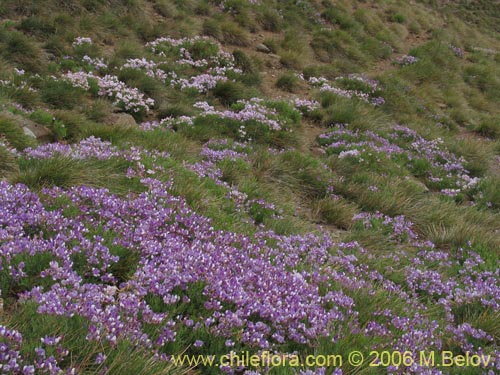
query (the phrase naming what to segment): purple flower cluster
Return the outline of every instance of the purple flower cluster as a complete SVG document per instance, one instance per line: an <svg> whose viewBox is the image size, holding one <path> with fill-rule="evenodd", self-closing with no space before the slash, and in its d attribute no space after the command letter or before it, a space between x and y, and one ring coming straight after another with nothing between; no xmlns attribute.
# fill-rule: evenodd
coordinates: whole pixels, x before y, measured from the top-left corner
<svg viewBox="0 0 500 375"><path fill-rule="evenodd" d="M141 59L127 59L126 63L120 69L125 69L144 70L149 77L154 78L164 83L167 79L167 75L162 69L158 68L157 64L153 61L143 58Z"/></svg>
<svg viewBox="0 0 500 375"><path fill-rule="evenodd" d="M99 70L107 69L108 67L103 58L92 58L87 55L85 55L82 59L84 62L92 66L94 69Z"/></svg>
<svg viewBox="0 0 500 375"><path fill-rule="evenodd" d="M369 102L369 95L366 93L360 91L344 89L339 88L331 85L327 83L325 83L319 88L320 92L330 92L343 97L350 99L354 97L355 97L362 100L366 102Z"/></svg>
<svg viewBox="0 0 500 375"><path fill-rule="evenodd" d="M311 86L318 87L320 92L330 92L343 97L350 99L354 97L371 104L375 106L379 106L385 104L385 99L380 96L375 96L377 91L379 90L379 83L377 80L371 79L363 75L351 74L345 77L343 76L338 77L332 82L323 77L310 77L308 81ZM334 85L335 82L339 83L353 81L361 82L367 88L363 90L355 90L339 88Z"/></svg>
<svg viewBox="0 0 500 375"><path fill-rule="evenodd" d="M456 56L462 58L464 56L464 52L461 48L456 46L452 44L449 45L449 46L451 50L452 50L455 55Z"/></svg>
<svg viewBox="0 0 500 375"><path fill-rule="evenodd" d="M410 55L404 55L399 58L395 60L395 63L402 66L411 65L417 62L418 62L418 58L414 56Z"/></svg>
<svg viewBox="0 0 500 375"><path fill-rule="evenodd" d="M239 121L243 124L248 121L255 121L263 124L267 126L272 130L277 131L283 129L278 119L277 112L267 106L263 99L257 98L253 98L248 100L242 100L237 102L237 110L229 110L219 111L205 102L199 102L195 104L195 107L203 111L201 116L210 116L214 115L223 118L233 119Z"/></svg>
<svg viewBox="0 0 500 375"><path fill-rule="evenodd" d="M93 44L93 42L91 38L87 37L81 37L79 36L78 38L77 36L73 42L73 46L79 46L87 44Z"/></svg>
<svg viewBox="0 0 500 375"><path fill-rule="evenodd" d="M277 209L275 205L260 198L250 198L248 194L240 191L237 188L222 180L222 171L218 168L217 163L224 160L229 160L235 162L238 160L248 162L248 152L252 149L248 144L237 142L230 142L226 139L219 139L215 140L211 140L204 145L200 153L203 160L194 164L190 164L184 163L184 166L194 172L201 178L209 178L220 186L228 190L226 197L234 203L235 210L239 212L251 213L257 211L269 213L271 217L277 219L281 218L281 211Z"/></svg>
<svg viewBox="0 0 500 375"><path fill-rule="evenodd" d="M30 85L27 81L21 80L23 81L14 80L14 81L6 79L7 80L0 80L0 86L6 87L9 88L16 90L20 89L24 89L29 91L32 92L36 92L37 90L30 86Z"/></svg>
<svg viewBox="0 0 500 375"><path fill-rule="evenodd" d="M379 212L371 213L362 212L353 216L353 221L361 221L365 229L369 229L380 225L390 229L390 237L400 243L411 241L414 244L418 245L419 243L413 241L417 240L418 236L412 229L413 225L411 222L407 221L403 215L392 217L383 214Z"/></svg>
<svg viewBox="0 0 500 375"><path fill-rule="evenodd" d="M98 94L99 96L108 97L114 100L114 104L122 108L127 111L132 112L149 111L149 108L154 105L154 100L150 98L145 98L143 94L136 88L128 87L125 83L120 81L115 75L106 75L102 77L89 73L80 71L75 73L71 72L65 73L62 77L62 79L66 80L76 87L82 88L86 90L90 90L90 85L89 80L95 80L99 89Z"/></svg>
<svg viewBox="0 0 500 375"><path fill-rule="evenodd" d="M146 70L147 74L155 78L159 78L163 83L169 78L170 85L174 87L178 87L182 90L189 89L193 89L203 94L216 87L217 83L226 81L235 75L240 74L241 70L236 68L233 56L223 51L220 45L209 38L201 37L174 39L169 37L162 37L145 45L162 60L157 63L150 61L136 59L133 61L127 61L127 67ZM214 52L202 58L193 58L191 49L195 46L203 45ZM167 73L156 67L160 64L168 65L174 69ZM186 73L184 66L192 67L192 70Z"/></svg>
<svg viewBox="0 0 500 375"><path fill-rule="evenodd" d="M63 371L59 364L69 354L68 350L59 345L60 337L45 337L41 338L42 346L51 346L55 347L55 355L47 356L45 349L37 346L34 350L36 358L34 361L26 360L21 353L22 343L22 336L20 332L8 328L0 324L0 370L2 374L23 375L45 374L49 375L72 374L76 374L76 369L71 367Z"/></svg>
<svg viewBox="0 0 500 375"><path fill-rule="evenodd" d="M354 81L358 81L364 84L370 88L370 92L372 93L376 92L379 88L379 83L377 80L371 79L363 75L355 74L349 74L347 77L341 76L334 79L338 81L347 80Z"/></svg>
<svg viewBox="0 0 500 375"><path fill-rule="evenodd" d="M293 100L293 102L294 106L301 111L305 113L311 112L320 107L320 103L318 102L319 101L306 99L297 98Z"/></svg>
<svg viewBox="0 0 500 375"><path fill-rule="evenodd" d="M215 88L218 82L224 82L228 80L227 76L219 75L205 74L201 74L192 77L188 79L181 78L172 80L171 83L172 86L179 86L182 90L189 89L194 89L201 93L205 93L210 90Z"/></svg>
<svg viewBox="0 0 500 375"><path fill-rule="evenodd" d="M163 129L171 129L174 125L182 124L193 125L193 118L189 116L182 116L174 117L170 116L158 121L150 121L144 122L140 124L140 128L145 131L149 131L160 128Z"/></svg>
<svg viewBox="0 0 500 375"><path fill-rule="evenodd" d="M319 136L318 140L327 152L338 154L339 158L344 158L348 156L355 157L361 162L368 160L374 160L378 161L383 157L391 158L398 163L403 155L406 166L412 169L421 161L428 163L426 173L427 183L431 186L436 186L444 195L455 196L461 192L470 192L475 188L481 179L472 177L464 166L465 162L464 158L456 156L446 148L441 139L428 140L419 135L414 131L404 126L396 125L393 132L386 135L378 134L372 131L351 131L346 124L337 124L334 130Z"/></svg>
<svg viewBox="0 0 500 375"><path fill-rule="evenodd" d="M59 143L51 143L39 146L36 149L28 148L23 151L23 155L28 158L39 159L45 159L52 158L57 154L66 157L80 159L95 158L101 160L106 160L123 154L109 142L98 139L92 136L81 141L80 143L71 145Z"/></svg>

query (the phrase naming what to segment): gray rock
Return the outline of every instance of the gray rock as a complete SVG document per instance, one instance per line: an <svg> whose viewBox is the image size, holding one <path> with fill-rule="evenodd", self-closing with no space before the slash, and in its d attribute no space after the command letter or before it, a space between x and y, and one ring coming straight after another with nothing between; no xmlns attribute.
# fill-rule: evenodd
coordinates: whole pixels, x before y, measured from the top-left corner
<svg viewBox="0 0 500 375"><path fill-rule="evenodd" d="M36 139L36 135L27 127L23 127L23 132L28 136Z"/></svg>
<svg viewBox="0 0 500 375"><path fill-rule="evenodd" d="M265 45L261 43L256 46L256 51L268 54L271 53L271 50Z"/></svg>
<svg viewBox="0 0 500 375"><path fill-rule="evenodd" d="M113 113L105 117L103 122L106 124L111 125L124 126L122 127L136 126L137 124L134 118L130 114L124 113Z"/></svg>
<svg viewBox="0 0 500 375"><path fill-rule="evenodd" d="M14 114L8 111L1 111L0 114L1 117L6 118L15 122L18 126L22 128L24 133L29 136L36 139L41 142L49 142L51 137L51 132L48 128L29 119L19 115Z"/></svg>
<svg viewBox="0 0 500 375"><path fill-rule="evenodd" d="M27 124L25 127L24 125L25 133L27 129L28 130L35 135L36 139L42 142L49 142L51 137L51 132L49 129L42 125L32 122L31 124Z"/></svg>

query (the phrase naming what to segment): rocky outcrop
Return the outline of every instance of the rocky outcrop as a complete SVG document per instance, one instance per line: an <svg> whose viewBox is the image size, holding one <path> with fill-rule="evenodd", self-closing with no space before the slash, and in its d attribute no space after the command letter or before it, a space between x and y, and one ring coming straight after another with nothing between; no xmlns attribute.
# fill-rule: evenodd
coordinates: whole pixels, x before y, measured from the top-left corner
<svg viewBox="0 0 500 375"><path fill-rule="evenodd" d="M41 143L45 143L50 141L51 137L51 132L48 128L29 119L19 115L4 110L0 112L0 117L6 118L10 120L15 123L22 128L23 132L28 136L34 138Z"/></svg>

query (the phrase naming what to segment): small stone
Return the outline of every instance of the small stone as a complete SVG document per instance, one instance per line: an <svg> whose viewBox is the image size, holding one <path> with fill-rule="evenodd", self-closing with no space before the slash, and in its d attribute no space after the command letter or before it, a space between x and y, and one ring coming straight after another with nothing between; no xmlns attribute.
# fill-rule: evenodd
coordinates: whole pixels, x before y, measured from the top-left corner
<svg viewBox="0 0 500 375"><path fill-rule="evenodd" d="M261 43L256 46L256 51L268 54L272 51L267 47L267 46Z"/></svg>

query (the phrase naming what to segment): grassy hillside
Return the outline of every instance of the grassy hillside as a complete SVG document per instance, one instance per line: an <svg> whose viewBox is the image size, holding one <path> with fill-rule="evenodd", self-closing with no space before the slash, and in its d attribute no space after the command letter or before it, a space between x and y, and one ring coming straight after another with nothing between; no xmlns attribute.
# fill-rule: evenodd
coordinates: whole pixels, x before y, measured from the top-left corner
<svg viewBox="0 0 500 375"><path fill-rule="evenodd" d="M496 1L416 1L114 0L46 1L4 0L0 4L0 370L4 374L386 374L495 374L500 372L500 3ZM221 357L231 352L261 355L265 350L283 358L298 358L300 365L221 363ZM476 366L445 366L446 353L492 356ZM215 358L215 365L173 362L182 354ZM321 357L333 354L342 355L342 363L321 363ZM355 365L347 360L352 351L362 352L364 361ZM435 353L435 365L420 361L422 353ZM378 359L372 351L402 353Z"/></svg>

